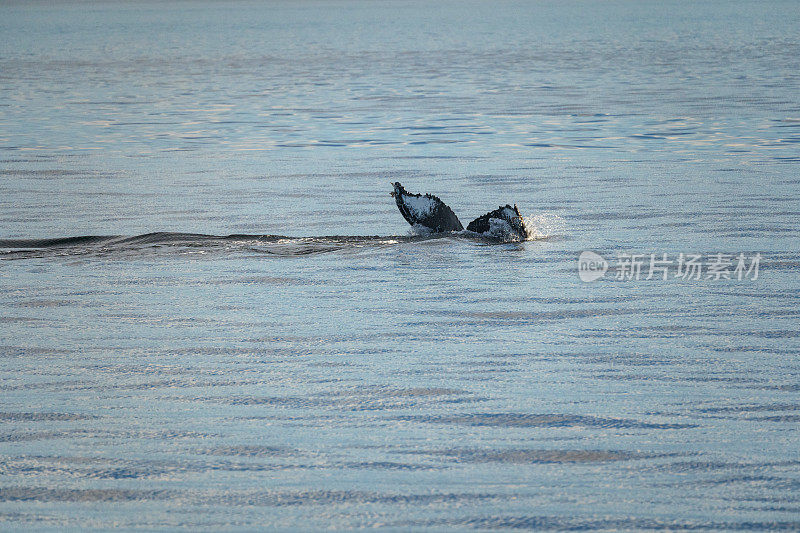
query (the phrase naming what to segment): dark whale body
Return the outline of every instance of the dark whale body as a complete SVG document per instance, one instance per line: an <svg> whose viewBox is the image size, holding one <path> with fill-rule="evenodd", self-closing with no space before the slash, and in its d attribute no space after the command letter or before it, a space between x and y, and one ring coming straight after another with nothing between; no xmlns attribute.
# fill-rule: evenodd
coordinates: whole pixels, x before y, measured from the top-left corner
<svg viewBox="0 0 800 533"><path fill-rule="evenodd" d="M477 233L483 233L492 232L498 225L498 221L508 224L512 232L524 239L529 236L527 229L516 205L512 206L507 204L491 212L481 216L468 224L467 230Z"/></svg>
<svg viewBox="0 0 800 533"><path fill-rule="evenodd" d="M413 194L406 191L399 182L395 182L392 194L402 215L412 226L417 224L428 228L436 232L459 231L464 230L463 226L453 211L437 197L429 194Z"/></svg>
<svg viewBox="0 0 800 533"><path fill-rule="evenodd" d="M419 225L437 232L462 231L463 226L453 211L437 197L429 194L415 194L407 192L399 182L394 182L392 194L402 215L412 226ZM526 240L530 235L516 205L512 206L507 204L476 219L468 224L467 230L490 238Z"/></svg>

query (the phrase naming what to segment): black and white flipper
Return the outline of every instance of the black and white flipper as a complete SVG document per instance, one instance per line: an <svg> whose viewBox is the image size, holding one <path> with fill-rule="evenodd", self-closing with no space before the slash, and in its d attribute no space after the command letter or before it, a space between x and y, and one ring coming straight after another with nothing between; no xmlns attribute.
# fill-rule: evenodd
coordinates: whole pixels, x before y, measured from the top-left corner
<svg viewBox="0 0 800 533"><path fill-rule="evenodd" d="M420 225L437 232L459 231L463 230L463 226L453 211L437 197L429 194L414 194L407 192L399 182L394 182L392 194L403 217L413 226Z"/></svg>
<svg viewBox="0 0 800 533"><path fill-rule="evenodd" d="M530 235L516 205L512 206L507 204L470 222L467 227L467 230L490 237L505 239L511 238L513 239L526 240Z"/></svg>

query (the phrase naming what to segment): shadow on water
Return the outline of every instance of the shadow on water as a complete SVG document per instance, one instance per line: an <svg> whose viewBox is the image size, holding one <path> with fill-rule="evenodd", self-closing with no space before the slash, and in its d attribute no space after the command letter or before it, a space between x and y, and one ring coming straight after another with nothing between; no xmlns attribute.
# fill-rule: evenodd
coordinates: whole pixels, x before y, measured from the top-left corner
<svg viewBox="0 0 800 533"><path fill-rule="evenodd" d="M188 233L158 232L134 236L80 236L40 239L0 239L0 260L70 256L109 256L148 252L164 252L178 255L228 251L291 257L365 248L376 248L407 243L420 243L428 241L445 240L471 241L479 245L514 244L519 242L492 239L466 231L455 233L434 233L398 236L329 236L295 237L276 235L253 235L237 234L222 236Z"/></svg>

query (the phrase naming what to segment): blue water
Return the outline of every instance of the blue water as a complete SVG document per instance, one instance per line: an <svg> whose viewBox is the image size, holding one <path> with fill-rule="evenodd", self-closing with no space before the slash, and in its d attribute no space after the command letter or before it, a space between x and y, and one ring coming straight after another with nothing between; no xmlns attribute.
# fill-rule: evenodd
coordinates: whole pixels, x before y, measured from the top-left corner
<svg viewBox="0 0 800 533"><path fill-rule="evenodd" d="M800 13L795 2L355 2L183 2L3 2L0 18L0 529L337 530L372 528L391 530L800 530L800 260L797 230L800 219ZM578 255L590 249L613 261L618 254L762 254L758 278L617 280L612 271L591 284L578 278ZM436 193L466 222L504 203L516 203L536 232L534 241L502 243L460 235L416 235L404 221L389 194L395 180L414 192Z"/></svg>

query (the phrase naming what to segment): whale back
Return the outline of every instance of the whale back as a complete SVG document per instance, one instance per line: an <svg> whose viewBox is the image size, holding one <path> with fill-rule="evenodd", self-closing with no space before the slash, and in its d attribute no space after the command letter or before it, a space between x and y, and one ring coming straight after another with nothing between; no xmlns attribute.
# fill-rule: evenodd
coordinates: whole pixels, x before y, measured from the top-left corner
<svg viewBox="0 0 800 533"><path fill-rule="evenodd" d="M429 194L414 194L407 192L399 182L395 182L392 194L401 213L409 224L423 226L437 232L459 231L463 230L463 226L451 208L449 207L437 197Z"/></svg>
<svg viewBox="0 0 800 533"><path fill-rule="evenodd" d="M521 240L525 240L529 237L529 233L516 205L512 206L508 204L479 217L468 224L467 230L489 236L502 237L513 236Z"/></svg>

